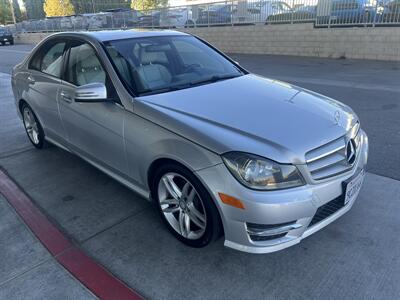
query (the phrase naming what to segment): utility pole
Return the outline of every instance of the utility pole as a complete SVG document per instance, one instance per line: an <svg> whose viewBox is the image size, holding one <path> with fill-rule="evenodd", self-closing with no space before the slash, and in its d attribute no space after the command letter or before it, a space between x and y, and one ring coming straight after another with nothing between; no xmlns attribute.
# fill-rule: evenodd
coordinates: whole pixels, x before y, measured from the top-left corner
<svg viewBox="0 0 400 300"><path fill-rule="evenodd" d="M13 23L16 24L16 19L14 10L13 1L14 0L9 0L10 8L12 16Z"/></svg>

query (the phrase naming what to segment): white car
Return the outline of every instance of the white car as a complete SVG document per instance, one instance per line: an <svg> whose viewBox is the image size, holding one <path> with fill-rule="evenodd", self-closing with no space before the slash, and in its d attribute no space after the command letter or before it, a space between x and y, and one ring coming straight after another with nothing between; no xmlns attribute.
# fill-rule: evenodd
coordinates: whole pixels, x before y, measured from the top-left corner
<svg viewBox="0 0 400 300"><path fill-rule="evenodd" d="M286 3L282 1L257 1L253 0L251 1L243 2L239 2L239 3L233 12L233 23L265 23L269 16L279 14L286 13L292 11L291 7Z"/></svg>
<svg viewBox="0 0 400 300"><path fill-rule="evenodd" d="M178 8L176 9L170 9L162 12L160 18L160 27L178 28L187 27L193 27L195 26L195 22L192 17L192 10L187 8Z"/></svg>

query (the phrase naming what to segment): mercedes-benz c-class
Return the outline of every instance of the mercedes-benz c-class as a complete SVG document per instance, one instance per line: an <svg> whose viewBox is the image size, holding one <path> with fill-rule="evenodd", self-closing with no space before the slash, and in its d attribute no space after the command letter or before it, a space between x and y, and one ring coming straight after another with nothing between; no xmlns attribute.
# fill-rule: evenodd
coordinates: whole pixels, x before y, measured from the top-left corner
<svg viewBox="0 0 400 300"><path fill-rule="evenodd" d="M12 86L18 111L30 140L35 147L40 149L50 143L74 153L128 187L157 204L161 217L172 234L187 245L199 248L224 235L226 246L251 253L265 253L279 250L295 244L340 217L350 209L358 196L364 177L368 151L368 139L356 114L347 106L335 100L290 84L252 74L228 57L200 38L188 34L171 31L127 31L80 32L53 34L37 45L24 61L15 67L12 74Z"/></svg>

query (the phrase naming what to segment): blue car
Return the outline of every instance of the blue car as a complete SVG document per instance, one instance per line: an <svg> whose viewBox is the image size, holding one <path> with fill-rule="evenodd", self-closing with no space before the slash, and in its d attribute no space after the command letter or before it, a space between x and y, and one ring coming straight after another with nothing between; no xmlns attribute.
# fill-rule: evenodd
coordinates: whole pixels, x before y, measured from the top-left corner
<svg viewBox="0 0 400 300"><path fill-rule="evenodd" d="M374 0L333 0L331 5L330 22L335 24L360 23L369 23L373 21L378 16L377 11L378 6Z"/></svg>

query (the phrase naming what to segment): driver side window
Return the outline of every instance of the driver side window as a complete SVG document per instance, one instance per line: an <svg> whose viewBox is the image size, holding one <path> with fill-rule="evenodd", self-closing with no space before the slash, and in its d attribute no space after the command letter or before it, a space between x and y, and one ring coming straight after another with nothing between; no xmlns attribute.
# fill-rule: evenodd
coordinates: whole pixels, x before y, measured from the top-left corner
<svg viewBox="0 0 400 300"><path fill-rule="evenodd" d="M106 84L106 74L98 58L94 49L89 45L84 43L70 47L70 52L67 71L67 81L76 85L76 86L80 86L91 83L101 83Z"/></svg>

